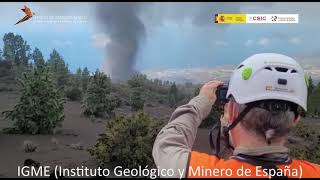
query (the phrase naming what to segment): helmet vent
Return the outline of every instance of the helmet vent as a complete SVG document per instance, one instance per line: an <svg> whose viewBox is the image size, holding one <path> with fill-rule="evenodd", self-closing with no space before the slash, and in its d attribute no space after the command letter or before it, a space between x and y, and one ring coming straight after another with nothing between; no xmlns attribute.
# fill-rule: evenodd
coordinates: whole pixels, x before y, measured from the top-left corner
<svg viewBox="0 0 320 180"><path fill-rule="evenodd" d="M297 70L293 69L292 68L291 73L297 73Z"/></svg>
<svg viewBox="0 0 320 180"><path fill-rule="evenodd" d="M272 71L271 67L267 67L263 68L271 71Z"/></svg>
<svg viewBox="0 0 320 180"><path fill-rule="evenodd" d="M289 70L287 68L277 67L274 68L279 72L287 72Z"/></svg>
<svg viewBox="0 0 320 180"><path fill-rule="evenodd" d="M240 67L236 68L239 69L245 65L242 64L238 66Z"/></svg>

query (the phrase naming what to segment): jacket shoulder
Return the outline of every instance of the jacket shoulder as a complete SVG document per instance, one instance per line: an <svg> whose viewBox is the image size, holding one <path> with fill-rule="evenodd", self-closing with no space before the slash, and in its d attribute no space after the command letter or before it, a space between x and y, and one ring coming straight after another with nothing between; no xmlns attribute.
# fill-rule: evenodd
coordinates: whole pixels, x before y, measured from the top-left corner
<svg viewBox="0 0 320 180"><path fill-rule="evenodd" d="M320 165L313 163L310 162L305 160L293 160L292 163L292 165L297 166L301 168L302 168L302 172L305 176L316 177L320 177Z"/></svg>

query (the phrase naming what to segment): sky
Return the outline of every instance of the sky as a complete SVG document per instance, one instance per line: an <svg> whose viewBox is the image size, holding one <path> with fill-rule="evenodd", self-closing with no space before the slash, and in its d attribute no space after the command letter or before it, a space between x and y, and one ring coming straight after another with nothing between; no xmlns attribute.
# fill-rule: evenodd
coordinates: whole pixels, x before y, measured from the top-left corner
<svg viewBox="0 0 320 180"><path fill-rule="evenodd" d="M309 67L320 66L318 59L320 50L319 44L320 38L320 23L318 19L320 15L320 3L301 2L297 3L288 2L270 3L243 3L239 2L233 3L146 3L135 5L134 12L143 26L145 31L139 42L133 65L137 71L166 69L171 68L203 68L227 65L238 64L247 57L255 53L270 52L279 53L294 57L304 64L309 64ZM109 63L107 44L112 43L112 33L108 33L108 26L102 26L104 19L97 19L97 7L108 2L94 3L55 2L46 3L34 2L18 3L0 2L0 37L9 32L13 32L22 36L32 48L38 47L47 59L55 47L69 65L70 70L74 72L79 67L88 67L91 72L98 68L103 69ZM258 13L299 14L299 24L243 24L223 25L214 23L214 13L242 13L253 14ZM20 9L27 4L36 15L30 20L17 25L13 25L25 14ZM63 18L84 18L81 22L76 19L72 22L59 22L53 23L45 20L51 16L56 20ZM0 49L4 48L1 40ZM123 6L132 6L128 3Z"/></svg>

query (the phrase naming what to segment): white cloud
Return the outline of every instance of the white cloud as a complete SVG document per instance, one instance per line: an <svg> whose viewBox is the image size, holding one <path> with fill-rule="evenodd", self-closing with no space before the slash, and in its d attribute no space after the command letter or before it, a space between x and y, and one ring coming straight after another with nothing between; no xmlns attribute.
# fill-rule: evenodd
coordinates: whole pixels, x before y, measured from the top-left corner
<svg viewBox="0 0 320 180"><path fill-rule="evenodd" d="M257 44L262 46L266 46L270 44L270 40L268 38L262 37L264 38L259 39L257 43Z"/></svg>
<svg viewBox="0 0 320 180"><path fill-rule="evenodd" d="M245 46L247 46L247 47L252 45L254 42L253 40L248 40L245 42Z"/></svg>
<svg viewBox="0 0 320 180"><path fill-rule="evenodd" d="M91 36L92 44L95 48L105 48L105 46L109 43L110 43L111 40L109 36L108 36L104 33L97 33L95 34L94 34Z"/></svg>
<svg viewBox="0 0 320 180"><path fill-rule="evenodd" d="M53 40L53 42L54 46L62 48L71 47L73 43L69 40Z"/></svg>
<svg viewBox="0 0 320 180"><path fill-rule="evenodd" d="M215 45L220 46L226 46L229 44L227 42L219 40L217 40L216 42L215 40Z"/></svg>
<svg viewBox="0 0 320 180"><path fill-rule="evenodd" d="M289 39L289 43L296 45L300 44L301 43L301 39L297 37L293 37Z"/></svg>

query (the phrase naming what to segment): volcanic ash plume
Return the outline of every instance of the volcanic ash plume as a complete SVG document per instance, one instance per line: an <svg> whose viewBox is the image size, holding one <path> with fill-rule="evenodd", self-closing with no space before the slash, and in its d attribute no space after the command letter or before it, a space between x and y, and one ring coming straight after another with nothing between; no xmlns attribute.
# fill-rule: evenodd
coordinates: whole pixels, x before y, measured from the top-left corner
<svg viewBox="0 0 320 180"><path fill-rule="evenodd" d="M110 41L106 46L106 61L104 69L110 74L113 80L127 80L134 72L133 68L135 63L140 41L145 35L145 27L138 17L137 12L140 6L133 3L99 3L97 6L98 18L99 22L102 26L105 33L109 35Z"/></svg>

